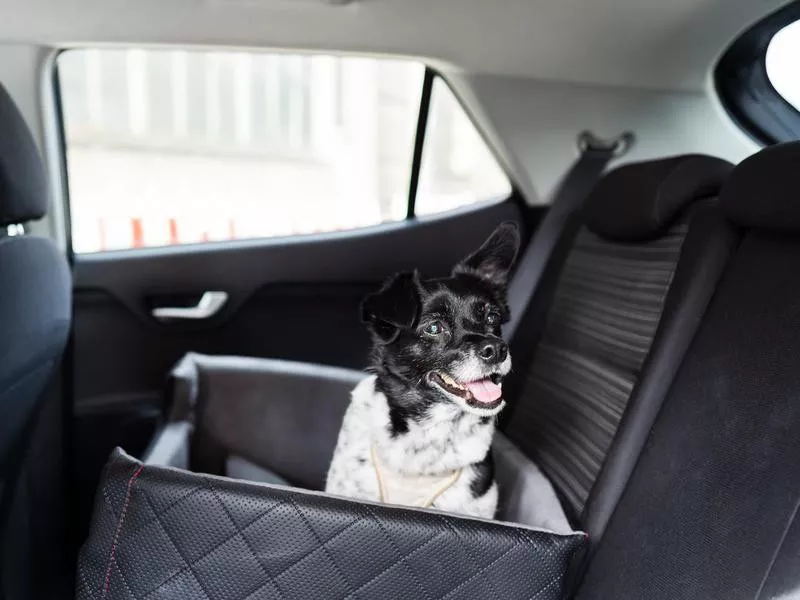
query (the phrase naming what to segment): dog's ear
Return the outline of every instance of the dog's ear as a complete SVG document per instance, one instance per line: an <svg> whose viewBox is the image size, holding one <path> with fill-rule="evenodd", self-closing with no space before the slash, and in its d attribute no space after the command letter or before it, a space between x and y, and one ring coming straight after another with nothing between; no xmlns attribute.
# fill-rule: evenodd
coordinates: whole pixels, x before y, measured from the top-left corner
<svg viewBox="0 0 800 600"><path fill-rule="evenodd" d="M399 335L402 329L413 328L416 324L420 310L420 286L418 273L414 271L397 274L387 281L378 292L368 295L361 304L361 317L381 343L387 344L393 342Z"/></svg>
<svg viewBox="0 0 800 600"><path fill-rule="evenodd" d="M516 224L512 222L505 222L498 226L495 230L479 249L460 262L453 270L454 274L468 274L479 277L495 285L506 286L508 279L508 275L516 258L520 243L520 237L519 230Z"/></svg>

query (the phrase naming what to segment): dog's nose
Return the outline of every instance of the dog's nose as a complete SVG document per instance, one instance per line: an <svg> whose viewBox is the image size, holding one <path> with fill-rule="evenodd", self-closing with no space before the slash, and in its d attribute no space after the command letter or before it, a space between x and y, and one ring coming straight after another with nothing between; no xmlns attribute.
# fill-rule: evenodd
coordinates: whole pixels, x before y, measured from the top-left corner
<svg viewBox="0 0 800 600"><path fill-rule="evenodd" d="M478 354L484 360L488 362L502 362L508 357L508 346L502 341L493 341L485 344L481 347Z"/></svg>

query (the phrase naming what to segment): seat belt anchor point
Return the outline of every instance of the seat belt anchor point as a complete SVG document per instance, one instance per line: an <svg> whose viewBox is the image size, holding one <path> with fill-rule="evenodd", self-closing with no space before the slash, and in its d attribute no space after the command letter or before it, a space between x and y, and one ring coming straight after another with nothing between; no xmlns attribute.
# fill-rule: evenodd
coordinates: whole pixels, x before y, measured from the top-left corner
<svg viewBox="0 0 800 600"><path fill-rule="evenodd" d="M599 137L589 130L584 130L577 135L577 148L580 155L590 150L606 152L611 151L615 158L620 157L628 152L635 142L635 134L631 131L625 131L617 136L609 139Z"/></svg>

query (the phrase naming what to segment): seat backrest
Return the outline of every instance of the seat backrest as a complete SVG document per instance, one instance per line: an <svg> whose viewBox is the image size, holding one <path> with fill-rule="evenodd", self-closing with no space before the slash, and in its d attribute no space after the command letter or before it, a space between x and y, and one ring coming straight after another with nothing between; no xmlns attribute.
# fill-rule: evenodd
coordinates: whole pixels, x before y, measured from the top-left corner
<svg viewBox="0 0 800 600"><path fill-rule="evenodd" d="M701 325L656 420L648 440L580 588L579 598L667 598L782 599L797 598L800 588L800 365L800 181L800 142L767 149L738 165L720 194L721 209L742 231L742 238L727 265Z"/></svg>
<svg viewBox="0 0 800 600"><path fill-rule="evenodd" d="M712 200L733 165L708 156L690 155L624 166L606 175L589 196L557 273L540 335L512 341L536 345L529 367L516 360L521 353L512 348L516 368L524 379L504 431L550 477L577 526L587 531L594 542L599 538L626 481L669 383L689 342L736 237Z"/></svg>
<svg viewBox="0 0 800 600"><path fill-rule="evenodd" d="M48 189L44 168L32 136L16 106L5 89L0 86L0 415L0 538L3 542L0 582L7 598L33 597L23 581L24 563L35 551L30 545L30 535L10 535L9 527L18 533L21 520L18 512L31 502L19 486L28 442L43 392L63 351L68 335L71 316L71 282L66 259L49 240L20 234L18 226L44 215L48 202Z"/></svg>

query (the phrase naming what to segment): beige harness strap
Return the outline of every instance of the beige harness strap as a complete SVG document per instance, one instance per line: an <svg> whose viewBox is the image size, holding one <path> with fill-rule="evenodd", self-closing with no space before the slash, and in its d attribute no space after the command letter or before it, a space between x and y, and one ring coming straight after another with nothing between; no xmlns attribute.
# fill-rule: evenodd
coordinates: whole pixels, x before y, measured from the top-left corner
<svg viewBox="0 0 800 600"><path fill-rule="evenodd" d="M428 508L433 505L436 499L456 482L461 475L462 469L440 475L430 475L408 476L390 472L381 468L374 446L370 446L370 452L377 479L379 491L379 498L381 502Z"/></svg>

